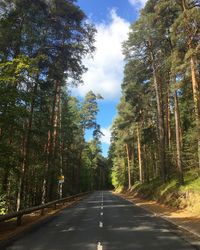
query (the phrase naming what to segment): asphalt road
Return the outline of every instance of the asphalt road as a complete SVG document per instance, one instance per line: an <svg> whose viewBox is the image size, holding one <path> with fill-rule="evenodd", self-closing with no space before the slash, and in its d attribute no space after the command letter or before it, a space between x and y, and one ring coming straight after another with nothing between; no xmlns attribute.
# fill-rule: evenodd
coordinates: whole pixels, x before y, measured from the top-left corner
<svg viewBox="0 0 200 250"><path fill-rule="evenodd" d="M125 200L107 191L99 191L92 194L77 204L62 211L50 221L42 225L35 230L28 233L16 240L9 246L5 250L91 250L176 250L194 250L194 248L178 234L174 233L174 229L169 223L162 219L155 216Z"/></svg>

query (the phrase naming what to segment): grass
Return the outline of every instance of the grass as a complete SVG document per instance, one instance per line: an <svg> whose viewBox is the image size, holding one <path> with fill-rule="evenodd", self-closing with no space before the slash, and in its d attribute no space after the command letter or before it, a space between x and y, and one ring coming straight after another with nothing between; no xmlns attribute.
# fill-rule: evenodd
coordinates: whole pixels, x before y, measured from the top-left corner
<svg viewBox="0 0 200 250"><path fill-rule="evenodd" d="M168 182L164 183L157 179L152 180L148 183L141 183L137 182L132 188L133 191L137 192L139 196L143 198L152 199L173 207L180 208L184 208L188 207L199 211L200 214L200 178L196 171L190 171L186 172L184 176L185 181L184 185L180 186L177 178L175 177L171 178Z"/></svg>
<svg viewBox="0 0 200 250"><path fill-rule="evenodd" d="M193 191L200 192L200 177L199 177L197 172L195 171L188 171L184 177L185 181L185 184L182 186L180 188L181 191L185 191L189 190Z"/></svg>

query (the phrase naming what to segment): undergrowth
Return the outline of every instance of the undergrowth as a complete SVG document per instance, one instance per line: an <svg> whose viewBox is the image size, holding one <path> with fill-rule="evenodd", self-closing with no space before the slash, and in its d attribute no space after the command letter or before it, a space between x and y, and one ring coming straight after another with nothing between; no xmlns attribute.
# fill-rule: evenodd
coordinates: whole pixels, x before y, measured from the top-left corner
<svg viewBox="0 0 200 250"><path fill-rule="evenodd" d="M132 188L132 191L137 193L140 197L144 198L158 201L172 207L181 208L188 208L195 211L200 213L200 178L196 171L189 171L185 173L184 180L184 185L179 185L178 179L175 176L165 183L158 179L151 180L149 183L141 183L137 182Z"/></svg>

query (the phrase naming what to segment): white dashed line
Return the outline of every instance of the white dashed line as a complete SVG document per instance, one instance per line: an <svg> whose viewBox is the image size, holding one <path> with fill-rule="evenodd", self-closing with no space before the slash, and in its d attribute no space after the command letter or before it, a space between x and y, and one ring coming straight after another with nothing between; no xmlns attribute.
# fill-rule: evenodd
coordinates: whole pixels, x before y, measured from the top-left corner
<svg viewBox="0 0 200 250"><path fill-rule="evenodd" d="M100 220L99 225L100 226L98 227L103 228L103 224Z"/></svg>
<svg viewBox="0 0 200 250"><path fill-rule="evenodd" d="M103 216L103 212L102 211L100 215Z"/></svg>
<svg viewBox="0 0 200 250"><path fill-rule="evenodd" d="M98 242L97 249L98 250L103 250L103 247L100 242Z"/></svg>
<svg viewBox="0 0 200 250"><path fill-rule="evenodd" d="M100 208L103 209L103 207Z"/></svg>

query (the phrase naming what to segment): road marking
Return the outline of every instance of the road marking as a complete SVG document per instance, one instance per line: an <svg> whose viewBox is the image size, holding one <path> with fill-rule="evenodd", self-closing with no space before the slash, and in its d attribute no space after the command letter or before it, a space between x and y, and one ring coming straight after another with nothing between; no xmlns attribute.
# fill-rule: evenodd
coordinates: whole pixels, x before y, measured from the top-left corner
<svg viewBox="0 0 200 250"><path fill-rule="evenodd" d="M103 207L100 208L103 209Z"/></svg>
<svg viewBox="0 0 200 250"><path fill-rule="evenodd" d="M100 226L98 227L103 228L103 224L100 220L99 225Z"/></svg>
<svg viewBox="0 0 200 250"><path fill-rule="evenodd" d="M103 216L103 212L102 211L100 215Z"/></svg>
<svg viewBox="0 0 200 250"><path fill-rule="evenodd" d="M98 250L103 250L103 247L100 242L98 242L97 249Z"/></svg>

